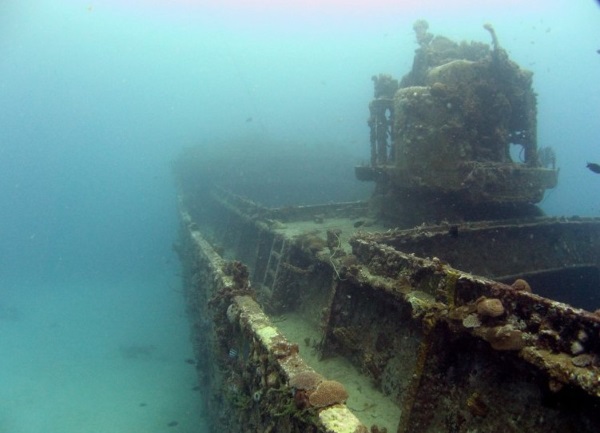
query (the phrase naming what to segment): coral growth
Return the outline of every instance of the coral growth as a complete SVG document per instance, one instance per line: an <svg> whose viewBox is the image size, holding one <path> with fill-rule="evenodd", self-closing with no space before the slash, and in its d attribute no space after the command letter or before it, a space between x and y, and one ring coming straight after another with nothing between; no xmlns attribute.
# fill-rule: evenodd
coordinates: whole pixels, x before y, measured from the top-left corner
<svg viewBox="0 0 600 433"><path fill-rule="evenodd" d="M413 29L416 36L417 42L421 47L426 46L430 43L433 38L433 34L428 32L429 24L424 20L417 20L413 25Z"/></svg>
<svg viewBox="0 0 600 433"><path fill-rule="evenodd" d="M484 338L489 342L493 349L503 351L513 351L522 349L524 347L525 343L522 332L507 325L498 327L490 328L485 334Z"/></svg>
<svg viewBox="0 0 600 433"><path fill-rule="evenodd" d="M270 351L272 355L276 358L285 358L289 356L294 355L299 353L299 348L298 344L289 342L282 336L277 336L271 339Z"/></svg>
<svg viewBox="0 0 600 433"><path fill-rule="evenodd" d="M308 232L295 237L295 243L300 246L300 249L310 254L315 254L319 251L325 248L327 245L326 241L319 236L318 236L317 232Z"/></svg>
<svg viewBox="0 0 600 433"><path fill-rule="evenodd" d="M596 358L594 355L588 354L583 353L576 356L571 359L572 364L577 367L587 367L596 363Z"/></svg>
<svg viewBox="0 0 600 433"><path fill-rule="evenodd" d="M228 320L230 324L234 324L238 319L240 315L240 311L238 306L234 303L230 304L226 311L226 315Z"/></svg>
<svg viewBox="0 0 600 433"><path fill-rule="evenodd" d="M313 407L320 408L329 406L345 402L349 395L344 386L339 382L332 380L325 380L319 384L317 388L313 393L309 395L309 402Z"/></svg>
<svg viewBox="0 0 600 433"><path fill-rule="evenodd" d="M236 286L243 289L249 287L249 271L246 265L239 261L235 260L236 261L227 262L223 268L226 275L231 276Z"/></svg>
<svg viewBox="0 0 600 433"><path fill-rule="evenodd" d="M481 322L477 315L475 314L468 314L462 321L463 326L466 328L475 328L481 326Z"/></svg>
<svg viewBox="0 0 600 433"><path fill-rule="evenodd" d="M302 390L311 391L315 390L319 384L325 379L319 374L315 372L311 371L304 371L299 373L292 377L289 381L289 386L293 388Z"/></svg>
<svg viewBox="0 0 600 433"><path fill-rule="evenodd" d="M505 311L504 307L502 303L499 299L493 298L487 298L481 297L477 302L477 312L480 316L485 317L490 317L494 318L499 317L503 315Z"/></svg>
<svg viewBox="0 0 600 433"><path fill-rule="evenodd" d="M315 391L319 384L323 382L324 378L318 373L311 371L303 371L290 378L289 385L294 391L294 398L293 398L295 406L299 409L305 409L311 406L309 399L309 395Z"/></svg>
<svg viewBox="0 0 600 433"><path fill-rule="evenodd" d="M516 279L513 283L511 287L515 290L518 291L523 291L531 293L533 291L528 283L528 282L523 279Z"/></svg>

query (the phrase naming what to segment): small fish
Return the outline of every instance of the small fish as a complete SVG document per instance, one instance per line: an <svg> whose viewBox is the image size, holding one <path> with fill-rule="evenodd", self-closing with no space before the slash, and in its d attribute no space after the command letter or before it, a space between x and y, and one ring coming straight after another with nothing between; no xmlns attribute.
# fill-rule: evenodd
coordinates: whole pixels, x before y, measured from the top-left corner
<svg viewBox="0 0 600 433"><path fill-rule="evenodd" d="M247 117L246 120L247 124L248 123L253 121L253 117Z"/></svg>
<svg viewBox="0 0 600 433"><path fill-rule="evenodd" d="M191 388L193 391L199 391L201 389L200 386L195 386Z"/></svg>
<svg viewBox="0 0 600 433"><path fill-rule="evenodd" d="M189 359L185 359L185 362L188 364L196 364L196 361L194 359L188 358Z"/></svg>
<svg viewBox="0 0 600 433"><path fill-rule="evenodd" d="M360 220L358 221L357 221L352 225L356 228L358 228L364 225L365 223L365 221L364 220Z"/></svg>
<svg viewBox="0 0 600 433"><path fill-rule="evenodd" d="M167 426L170 427L174 427L178 425L179 424L178 421L172 421L168 423Z"/></svg>
<svg viewBox="0 0 600 433"><path fill-rule="evenodd" d="M600 174L600 165L595 163L590 163L588 162L586 167L592 172Z"/></svg>

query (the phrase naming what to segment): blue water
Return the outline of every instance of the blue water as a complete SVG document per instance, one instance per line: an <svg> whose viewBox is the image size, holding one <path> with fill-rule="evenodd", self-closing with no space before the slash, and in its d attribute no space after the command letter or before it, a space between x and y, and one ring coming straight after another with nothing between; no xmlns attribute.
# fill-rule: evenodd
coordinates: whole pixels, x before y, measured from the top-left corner
<svg viewBox="0 0 600 433"><path fill-rule="evenodd" d="M501 44L516 62L534 71L534 87L538 94L538 145L554 147L560 169L559 185L540 204L548 214L600 216L600 176L585 169L586 162L600 162L600 7L592 0L528 2L527 7L494 0L476 8L461 0L455 7L433 2L367 2L336 6L335 0L279 7L273 2L236 3L135 1L4 0L0 10L0 433L141 432L164 431L168 422L179 421L178 431L203 431L200 396L190 391L195 375L183 361L191 352L179 288L178 263L170 247L177 235L176 194L169 165L183 147L198 144L206 147L206 164L214 169L242 159L252 178L269 175L248 168L273 156L288 158L319 152L332 160L331 171L319 174L306 167L304 175L273 187L265 203L289 196L290 185L306 194L307 183L353 175L351 165L369 159L367 118L374 74L389 73L399 78L410 70L415 45L412 24L418 18L428 19L431 32L456 39L490 41L481 24L493 22ZM368 197L369 188L350 179L343 186L344 199ZM125 358L119 347L137 345L153 348L148 357ZM315 201L329 200L331 194L310 186Z"/></svg>

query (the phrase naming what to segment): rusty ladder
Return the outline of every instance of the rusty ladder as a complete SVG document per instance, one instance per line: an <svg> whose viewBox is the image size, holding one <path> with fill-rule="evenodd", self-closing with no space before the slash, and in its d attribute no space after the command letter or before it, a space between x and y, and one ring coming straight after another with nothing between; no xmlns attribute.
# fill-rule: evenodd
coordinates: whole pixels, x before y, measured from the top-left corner
<svg viewBox="0 0 600 433"><path fill-rule="evenodd" d="M281 263L287 244L285 237L274 235L264 275L262 284L264 287L268 287L274 291L277 280Z"/></svg>

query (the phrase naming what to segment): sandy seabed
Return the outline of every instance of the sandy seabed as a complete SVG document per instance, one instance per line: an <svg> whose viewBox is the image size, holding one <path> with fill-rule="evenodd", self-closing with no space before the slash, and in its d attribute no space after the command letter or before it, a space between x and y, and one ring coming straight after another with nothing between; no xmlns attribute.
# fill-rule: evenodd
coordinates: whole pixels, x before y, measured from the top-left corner
<svg viewBox="0 0 600 433"><path fill-rule="evenodd" d="M8 288L0 298L0 433L145 433L172 432L201 433L207 431L201 412L202 392L196 388L196 373L193 366L184 361L191 356L188 326L183 310L182 297L167 285L134 283L111 285L81 283L58 287Z"/></svg>

